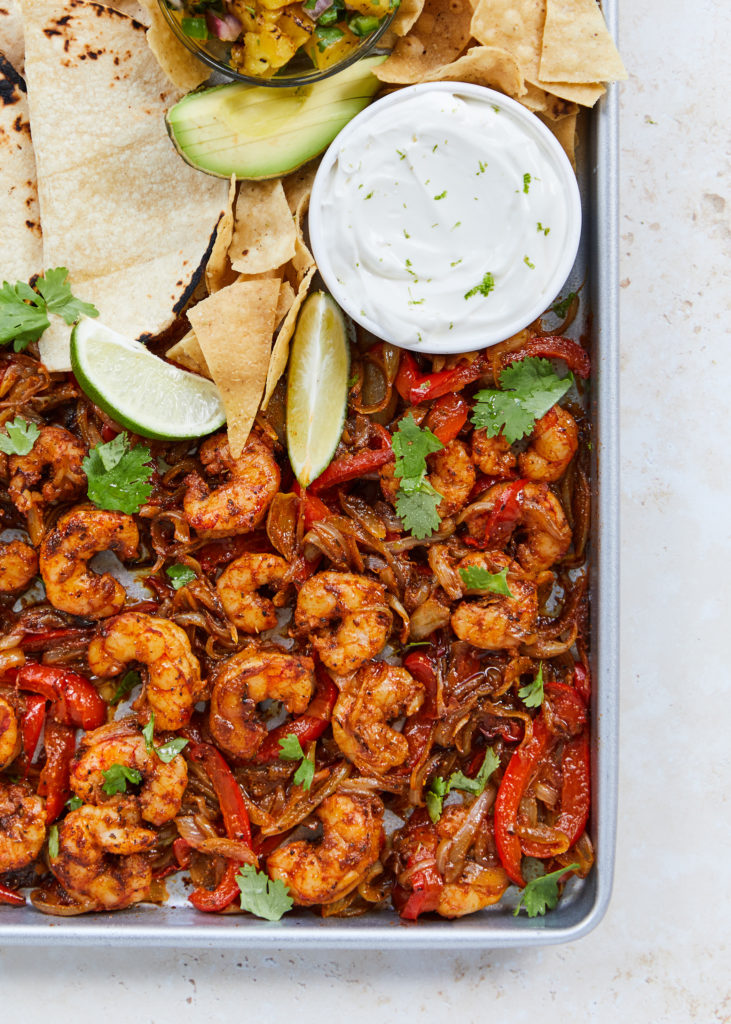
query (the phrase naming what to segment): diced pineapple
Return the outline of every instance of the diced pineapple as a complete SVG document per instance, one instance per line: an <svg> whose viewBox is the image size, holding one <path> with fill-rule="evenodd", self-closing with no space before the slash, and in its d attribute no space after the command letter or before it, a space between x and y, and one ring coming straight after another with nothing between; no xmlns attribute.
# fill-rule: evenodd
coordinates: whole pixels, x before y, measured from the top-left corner
<svg viewBox="0 0 731 1024"><path fill-rule="evenodd" d="M309 41L314 32L314 23L304 12L300 4L293 4L284 9L278 23L283 32L285 32L296 45L298 49Z"/></svg>
<svg viewBox="0 0 731 1024"><path fill-rule="evenodd" d="M272 10L278 10L287 6L292 0L257 0L257 7Z"/></svg>
<svg viewBox="0 0 731 1024"><path fill-rule="evenodd" d="M228 7L233 15L241 22L244 32L254 30L255 26L256 7L255 0L229 0Z"/></svg>
<svg viewBox="0 0 731 1024"><path fill-rule="evenodd" d="M297 45L275 25L257 32L246 33L244 39L244 73L255 76L268 77L291 60L297 50Z"/></svg>
<svg viewBox="0 0 731 1024"><path fill-rule="evenodd" d="M394 7L393 0L347 0L347 5L348 9L357 11L364 15L370 15L380 18L392 11Z"/></svg>
<svg viewBox="0 0 731 1024"><path fill-rule="evenodd" d="M338 25L344 35L322 49L316 35L303 47L317 69L325 69L345 58L352 50L360 45L361 40L345 26Z"/></svg>

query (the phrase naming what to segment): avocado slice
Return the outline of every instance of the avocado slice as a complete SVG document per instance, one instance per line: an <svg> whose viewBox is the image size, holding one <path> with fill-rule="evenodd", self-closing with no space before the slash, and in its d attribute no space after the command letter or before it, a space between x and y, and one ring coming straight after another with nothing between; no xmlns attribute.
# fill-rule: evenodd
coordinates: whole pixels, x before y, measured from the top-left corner
<svg viewBox="0 0 731 1024"><path fill-rule="evenodd" d="M290 173L326 149L343 127L368 104L381 84L371 71L387 57L380 55L362 59L343 71L308 86L275 88L233 83L188 94L168 111L166 119L169 134L176 148L186 162L207 173L226 178L234 174L240 179L256 180L277 177Z"/></svg>

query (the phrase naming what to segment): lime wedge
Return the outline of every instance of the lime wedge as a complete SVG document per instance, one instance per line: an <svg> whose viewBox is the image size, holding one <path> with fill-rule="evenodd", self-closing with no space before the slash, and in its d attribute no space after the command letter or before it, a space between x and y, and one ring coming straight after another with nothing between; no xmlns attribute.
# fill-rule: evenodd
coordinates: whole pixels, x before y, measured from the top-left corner
<svg viewBox="0 0 731 1024"><path fill-rule="evenodd" d="M226 418L220 393L211 381L173 366L149 352L143 344L124 337L94 319L82 318L73 330L71 338L71 363L75 376L86 395L116 421L135 433L154 439L172 440L197 438L221 428Z"/></svg>
<svg viewBox="0 0 731 1024"><path fill-rule="evenodd" d="M341 436L347 408L349 361L348 329L341 310L330 296L323 292L315 292L305 301L299 317L290 355L286 410L288 452L292 468L300 485L306 487L323 472L330 462Z"/></svg>

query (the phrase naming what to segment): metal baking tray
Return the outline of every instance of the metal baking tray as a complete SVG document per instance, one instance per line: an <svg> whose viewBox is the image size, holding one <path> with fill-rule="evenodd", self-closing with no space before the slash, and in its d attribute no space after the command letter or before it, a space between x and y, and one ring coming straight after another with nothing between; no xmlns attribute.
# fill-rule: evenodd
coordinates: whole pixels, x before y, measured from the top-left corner
<svg viewBox="0 0 731 1024"><path fill-rule="evenodd" d="M203 915L187 904L182 886L166 907L140 906L119 912L68 918L47 917L28 906L22 909L0 906L0 944L273 948L408 949L435 948L493 948L556 944L581 938L601 921L609 902L613 880L616 821L618 749L618 463L618 88L611 85L592 113L583 115L584 125L577 157L584 213L582 241L569 285L584 283L581 307L591 311L588 326L592 341L592 370L590 404L593 426L593 516L591 540L592 732L592 806L590 829L597 864L585 881L571 880L557 908L540 918L513 917L514 889L497 906L461 919L402 922L392 909L348 919L322 919L305 910L294 911L275 924L244 915ZM616 0L604 0L603 9L610 30L616 39Z"/></svg>

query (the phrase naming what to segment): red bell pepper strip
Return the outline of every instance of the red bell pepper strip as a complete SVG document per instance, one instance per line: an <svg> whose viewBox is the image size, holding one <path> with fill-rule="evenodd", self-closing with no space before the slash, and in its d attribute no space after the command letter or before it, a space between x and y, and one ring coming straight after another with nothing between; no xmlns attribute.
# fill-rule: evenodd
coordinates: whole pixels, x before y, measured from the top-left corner
<svg viewBox="0 0 731 1024"><path fill-rule="evenodd" d="M581 732L587 721L587 712L584 700L575 688L566 684L557 682L546 682L545 691L551 703L553 714L564 722L569 733L575 735Z"/></svg>
<svg viewBox="0 0 731 1024"><path fill-rule="evenodd" d="M320 499L314 495L310 494L297 483L293 483L293 491L300 499L304 506L303 512L304 518L304 526L306 531L310 530L313 524L334 514L327 505Z"/></svg>
<svg viewBox="0 0 731 1024"><path fill-rule="evenodd" d="M525 885L521 869L522 852L520 839L517 833L517 815L524 794L540 763L553 745L554 738L541 718L533 720L533 734L529 741L514 752L502 778L496 798L494 815L496 847L502 864L512 881L521 886Z"/></svg>
<svg viewBox="0 0 731 1024"><path fill-rule="evenodd" d="M576 690L588 705L591 695L591 678L588 668L581 663L576 663L574 667L574 686Z"/></svg>
<svg viewBox="0 0 731 1024"><path fill-rule="evenodd" d="M265 532L260 530L253 533L209 542L201 547L195 556L204 572L211 572L220 565L230 562L246 552L264 552L272 550L271 545Z"/></svg>
<svg viewBox="0 0 731 1024"><path fill-rule="evenodd" d="M406 920L416 920L420 914L435 910L438 906L440 895L444 885L444 880L437 869L436 865L427 865L413 873L410 880L411 893L401 907L399 912L401 917Z"/></svg>
<svg viewBox="0 0 731 1024"><path fill-rule="evenodd" d="M12 889L0 883L0 903L2 903L17 906L24 906L26 902L24 897L19 893Z"/></svg>
<svg viewBox="0 0 731 1024"><path fill-rule="evenodd" d="M441 443L446 446L457 437L467 421L470 409L468 403L458 394L451 392L437 399L426 417L425 426L432 431Z"/></svg>
<svg viewBox="0 0 731 1024"><path fill-rule="evenodd" d="M223 876L214 890L208 890L203 888L195 889L189 896L189 900L196 909L203 912L214 913L224 910L234 902L240 891L236 877L240 869L241 865L235 861L229 859Z"/></svg>
<svg viewBox="0 0 731 1024"><path fill-rule="evenodd" d="M319 662L316 667L316 685L313 697L305 712L288 723L284 723L269 732L255 758L258 763L265 763L277 760L280 754L279 741L289 735L294 735L301 743L310 742L319 738L328 728L339 691L327 672Z"/></svg>
<svg viewBox="0 0 731 1024"><path fill-rule="evenodd" d="M17 688L40 694L53 702L52 715L57 722L82 728L86 730L94 729L102 725L106 720L107 705L91 682L81 675L59 667L30 663L21 667L18 671L16 682Z"/></svg>
<svg viewBox="0 0 731 1024"><path fill-rule="evenodd" d="M48 646L62 640L90 640L93 635L93 629L77 628L69 628L67 629L56 629L37 632L28 632L21 639L19 645L23 651L32 653L44 650Z"/></svg>
<svg viewBox="0 0 731 1024"><path fill-rule="evenodd" d="M485 372L486 362L484 356L479 356L470 362L462 363L453 368L432 373L422 374L414 357L408 352L403 352L398 373L395 380L395 387L402 398L413 405L438 398L451 392L456 392L475 381Z"/></svg>
<svg viewBox="0 0 731 1024"><path fill-rule="evenodd" d="M391 444L391 436L387 430L378 424L372 424L372 430L369 440L369 447L334 459L321 475L309 485L310 494L317 495L331 487L360 478L379 469L387 463L395 459Z"/></svg>
<svg viewBox="0 0 731 1024"><path fill-rule="evenodd" d="M529 357L537 357L559 359L565 362L576 375L584 379L590 377L591 365L590 358L586 352L579 344L572 340L561 336L533 337L515 353L506 353L500 358L504 368L512 362L519 361Z"/></svg>
<svg viewBox="0 0 731 1024"><path fill-rule="evenodd" d="M492 545L501 546L512 531L519 517L521 508L520 498L522 490L529 481L523 477L512 483L504 490L497 506L488 515L484 525L482 538L468 536L464 538L466 544L483 550Z"/></svg>
<svg viewBox="0 0 731 1024"><path fill-rule="evenodd" d="M38 696L30 696L25 698L26 709L21 719L21 730L23 755L24 773L26 776L38 743L44 727L46 699Z"/></svg>
<svg viewBox="0 0 731 1024"><path fill-rule="evenodd" d="M436 718L436 702L438 687L438 676L434 657L423 651L411 651L403 660L403 667L425 688L425 700L421 710L421 715L432 719Z"/></svg>
<svg viewBox="0 0 731 1024"><path fill-rule="evenodd" d="M180 837L173 841L173 853L177 864L179 868L186 868L190 866L192 848L184 838Z"/></svg>
<svg viewBox="0 0 731 1024"><path fill-rule="evenodd" d="M59 817L70 794L70 769L75 750L75 728L61 724L51 719L46 724L44 743L46 754L46 760L40 774L38 794L46 798L46 823L50 825Z"/></svg>
<svg viewBox="0 0 731 1024"><path fill-rule="evenodd" d="M581 836L586 826L590 809L590 758L588 732L584 731L581 735L565 744L562 754L562 784L560 804L560 811L554 826L566 835L568 842L566 849L571 848ZM551 845L532 841L521 840L521 848L524 855L539 858L552 857L557 852Z"/></svg>

